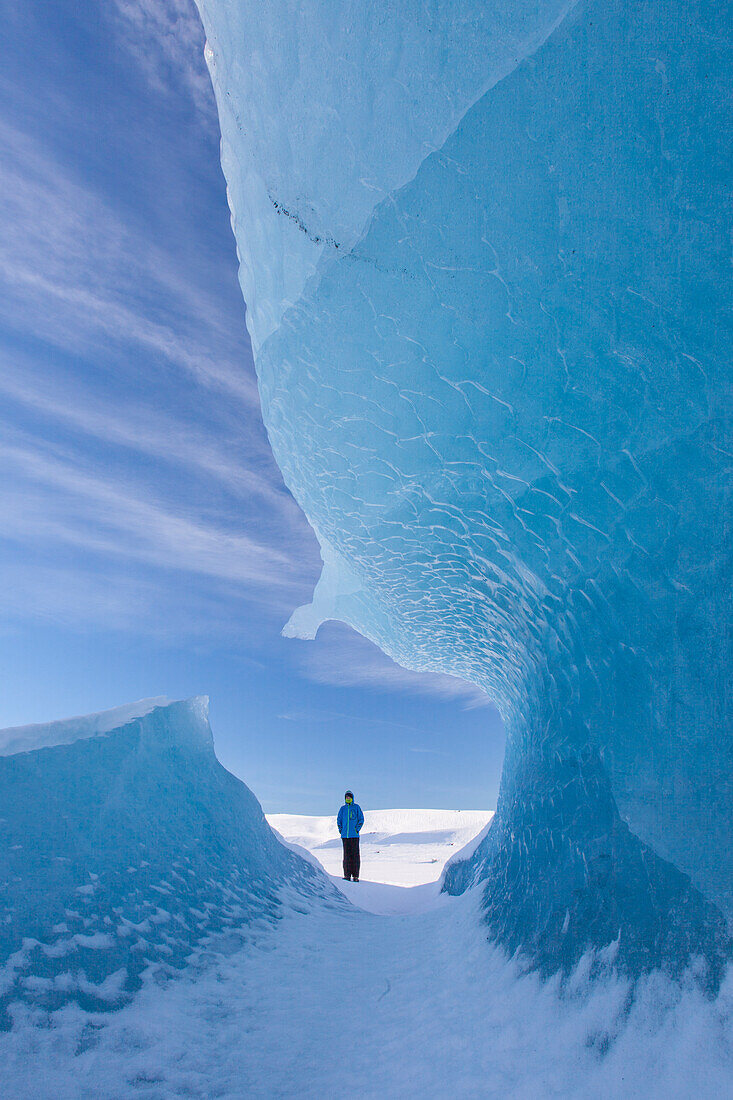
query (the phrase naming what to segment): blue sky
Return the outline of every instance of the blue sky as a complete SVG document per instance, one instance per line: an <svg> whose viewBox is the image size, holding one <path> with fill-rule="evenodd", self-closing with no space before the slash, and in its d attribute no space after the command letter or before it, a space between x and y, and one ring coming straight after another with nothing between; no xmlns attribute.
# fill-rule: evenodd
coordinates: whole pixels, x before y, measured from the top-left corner
<svg viewBox="0 0 733 1100"><path fill-rule="evenodd" d="M316 540L278 475L262 425L218 150L218 130L197 15L190 0L125 0L72 4L65 0L0 0L5 46L0 88L0 530L0 727L99 710L145 696L209 694L218 755L252 787L267 811L326 813L336 806L347 784L366 806L493 807L505 741L499 716L478 690L451 678L407 673L345 627L328 623L314 643L285 640L279 633L293 608L308 601L321 567Z"/></svg>

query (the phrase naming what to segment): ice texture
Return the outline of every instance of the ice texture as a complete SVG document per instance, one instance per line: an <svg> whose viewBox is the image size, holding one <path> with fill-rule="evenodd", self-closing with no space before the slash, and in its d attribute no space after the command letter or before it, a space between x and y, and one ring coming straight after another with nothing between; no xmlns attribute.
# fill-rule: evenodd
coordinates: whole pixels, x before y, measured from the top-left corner
<svg viewBox="0 0 733 1100"><path fill-rule="evenodd" d="M234 950L279 918L282 885L310 894L323 893L325 878L276 839L251 791L217 762L207 715L209 701L203 697L159 706L156 699L102 714L34 727L24 743L41 746L0 755L0 1029L10 1024L9 1006L23 1002L31 1009L53 1010L72 1000L93 1011L120 1007L139 989L145 971L160 983L206 952ZM0 746L18 742L16 730L0 732Z"/></svg>
<svg viewBox="0 0 733 1100"><path fill-rule="evenodd" d="M449 891L484 880L486 921L496 939L552 970L596 947L632 969L706 956L714 974L730 948L725 917L733 903L732 779L728 692L730 645L728 486L730 463L730 13L727 6L692 0L583 0L579 3L343 3L197 0L207 32L207 54L220 112L222 152L266 425L277 461L320 541L325 566L311 605L294 613L287 631L309 638L328 617L348 622L406 667L457 674L487 690L505 717L508 744L497 815L478 852L446 876Z"/></svg>
<svg viewBox="0 0 733 1100"><path fill-rule="evenodd" d="M164 695L125 705L102 712L44 723L0 729L0 757L49 747L53 747L104 734L128 724L134 719L143 717L158 706L165 706L170 702Z"/></svg>

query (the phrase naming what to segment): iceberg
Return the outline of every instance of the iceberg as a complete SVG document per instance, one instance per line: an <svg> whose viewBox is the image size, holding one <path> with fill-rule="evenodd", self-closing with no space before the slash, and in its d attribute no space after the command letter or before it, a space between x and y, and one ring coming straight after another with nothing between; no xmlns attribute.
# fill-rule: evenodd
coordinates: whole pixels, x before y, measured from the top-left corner
<svg viewBox="0 0 733 1100"><path fill-rule="evenodd" d="M328 890L324 876L277 840L252 793L216 760L208 717L208 700L203 696L182 703L151 699L100 714L43 725L0 731L0 1029L8 1028L20 1004L30 1011L50 1012L72 1001L93 1012L120 1008L140 989L147 974L160 984L208 955L233 952L280 919L283 888L311 896Z"/></svg>
<svg viewBox="0 0 733 1100"><path fill-rule="evenodd" d="M347 622L408 668L460 675L488 692L504 716L509 736L499 805L489 833L472 858L449 869L447 891L483 882L485 921L495 939L551 971L595 948L633 971L662 963L677 968L702 955L713 978L730 949L726 918L733 904L732 774L727 690L730 649L728 478L731 452L729 266L730 30L726 5L603 0L470 3L354 2L198 0L221 123L222 154L265 421L276 459L320 541L325 567L311 606L296 611L286 632L310 638L327 617Z"/></svg>

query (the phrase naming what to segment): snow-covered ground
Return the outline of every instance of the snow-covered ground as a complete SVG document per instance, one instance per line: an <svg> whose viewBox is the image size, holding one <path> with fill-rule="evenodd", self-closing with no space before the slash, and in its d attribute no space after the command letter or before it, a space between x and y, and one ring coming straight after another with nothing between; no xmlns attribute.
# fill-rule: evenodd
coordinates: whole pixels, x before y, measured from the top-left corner
<svg viewBox="0 0 733 1100"><path fill-rule="evenodd" d="M446 862L459 856L466 858L486 832L494 811L422 809L387 809L383 810L365 810L365 822L361 832L361 871L359 884L344 882L342 875L342 846L336 825L335 814L325 817L278 814L267 815L267 820L284 840L310 852L333 879L334 883L355 905L372 912L390 915L423 909L439 896L441 876Z"/></svg>
<svg viewBox="0 0 733 1100"><path fill-rule="evenodd" d="M482 930L479 893L455 898L441 895L422 864L417 886L341 883L358 908L339 895L319 896L285 888L282 920L253 927L249 944L230 953L204 954L180 979L158 983L152 974L132 1004L113 1015L92 1015L73 1005L36 1021L21 1007L13 1033L0 1035L0 1096L5 1100L167 1100L174 1097L238 1100L285 1098L328 1100L349 1093L373 1100L474 1100L543 1100L547 1098L677 1100L722 1100L733 1081L733 981L730 976L716 1000L656 974L639 982L633 999L629 982L614 976L589 983L582 965L562 996L555 981L543 983L489 944ZM417 853L424 862L450 847L450 821L416 811L390 821L394 831L378 847L391 850L390 874L415 881L406 853ZM312 819L289 833L317 850L329 838ZM401 916L363 911L370 893L377 908L388 909L395 892L405 899ZM464 826L454 826L454 848Z"/></svg>

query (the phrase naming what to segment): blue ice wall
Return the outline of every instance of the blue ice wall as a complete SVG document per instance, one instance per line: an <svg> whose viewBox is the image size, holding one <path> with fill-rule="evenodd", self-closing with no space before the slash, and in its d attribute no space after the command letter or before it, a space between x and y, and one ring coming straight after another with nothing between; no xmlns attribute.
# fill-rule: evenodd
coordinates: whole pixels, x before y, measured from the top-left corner
<svg viewBox="0 0 733 1100"><path fill-rule="evenodd" d="M145 972L159 984L179 972L199 952L233 951L279 917L283 886L306 893L328 891L325 877L275 839L253 794L216 761L207 713L206 698L154 707L131 719L118 712L14 731L0 731L0 1028L7 1027L18 1006L48 1012L72 1000L93 1011L119 1007L140 987Z"/></svg>
<svg viewBox="0 0 733 1100"><path fill-rule="evenodd" d="M484 879L487 921L496 937L551 967L572 963L586 947L608 947L632 968L661 961L682 964L696 952L718 961L729 948L723 916L733 901L732 775L727 672L730 662L728 482L730 467L729 5L689 0L515 5L457 5L281 3L262 7L232 0L199 0L222 125L222 147L265 417L276 458L321 541L325 568L311 605L294 613L288 631L310 637L325 618L342 618L410 668L450 671L484 687L501 708L510 733L499 808L490 835L471 863L451 873L449 890Z"/></svg>

